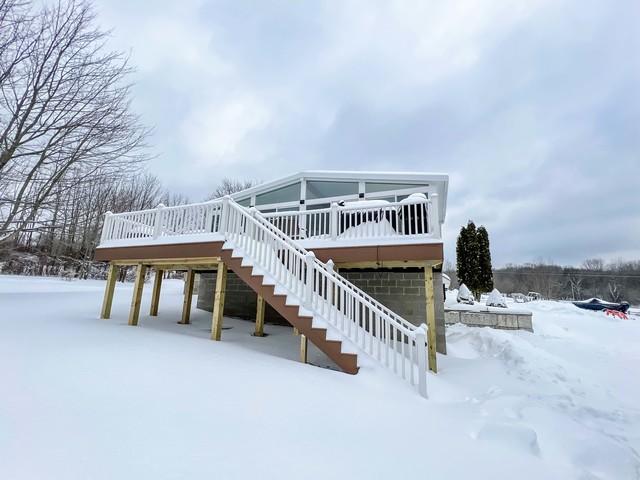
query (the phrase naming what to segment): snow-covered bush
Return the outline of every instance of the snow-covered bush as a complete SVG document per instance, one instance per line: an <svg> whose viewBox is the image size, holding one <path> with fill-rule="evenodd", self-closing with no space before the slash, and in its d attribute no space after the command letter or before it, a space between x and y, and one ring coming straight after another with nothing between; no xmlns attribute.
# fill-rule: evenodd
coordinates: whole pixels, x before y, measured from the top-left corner
<svg viewBox="0 0 640 480"><path fill-rule="evenodd" d="M473 296L470 291L464 283L459 286L457 300L458 303L473 304L474 300Z"/></svg>
<svg viewBox="0 0 640 480"><path fill-rule="evenodd" d="M486 305L489 306L495 307L508 308L504 297L498 290L494 288L487 298Z"/></svg>

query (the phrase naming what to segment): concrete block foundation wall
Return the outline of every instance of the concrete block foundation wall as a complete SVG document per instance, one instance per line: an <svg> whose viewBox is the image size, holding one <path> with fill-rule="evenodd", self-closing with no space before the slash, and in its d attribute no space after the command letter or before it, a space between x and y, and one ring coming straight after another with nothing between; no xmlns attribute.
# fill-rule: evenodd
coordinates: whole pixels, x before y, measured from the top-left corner
<svg viewBox="0 0 640 480"><path fill-rule="evenodd" d="M426 323L426 306L424 268L407 268L405 269L364 269L354 270L340 269L340 274L345 278L387 307L415 325ZM436 308L437 339L436 344L438 353L446 353L446 342L444 316L444 293L442 285L442 277L440 272L434 272L434 289Z"/></svg>
<svg viewBox="0 0 640 480"><path fill-rule="evenodd" d="M410 322L416 325L426 323L426 308L424 270L416 268L401 269L340 269L340 274L355 285ZM255 320L257 298L257 294L232 272L228 272L224 315ZM437 351L446 354L444 299L441 272L434 272L434 288L436 308L437 340ZM216 273L201 273L199 286L197 308L209 311L213 310L213 293L215 289ZM267 304L265 314L265 322L277 324L288 324L273 308Z"/></svg>
<svg viewBox="0 0 640 480"><path fill-rule="evenodd" d="M236 317L251 320L255 320L257 304L257 294L243 281L232 271L228 271L225 299L224 311L224 315L232 317ZM200 274L200 280L198 290L198 295L197 308L209 311L213 311L213 303L216 279L216 272ZM290 324L281 316L268 304L266 304L265 313L265 322L282 325Z"/></svg>

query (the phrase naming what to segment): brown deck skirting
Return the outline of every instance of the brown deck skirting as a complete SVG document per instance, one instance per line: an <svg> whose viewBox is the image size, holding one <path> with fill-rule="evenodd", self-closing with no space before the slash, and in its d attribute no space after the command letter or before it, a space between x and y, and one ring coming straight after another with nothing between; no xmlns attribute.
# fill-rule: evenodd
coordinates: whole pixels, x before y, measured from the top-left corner
<svg viewBox="0 0 640 480"><path fill-rule="evenodd" d="M214 242L205 242L183 243L155 245L99 248L96 251L95 259L99 261L122 260L153 259L189 258L208 257L215 257L220 256L223 243L221 240Z"/></svg>
<svg viewBox="0 0 640 480"><path fill-rule="evenodd" d="M370 246L358 246L312 249L317 258L325 262L331 258L335 264L365 262L375 262L379 263L405 261L443 261L443 243L430 243L428 244L394 245Z"/></svg>
<svg viewBox="0 0 640 480"><path fill-rule="evenodd" d="M425 244L339 247L311 249L320 260L325 261L332 259L335 264L365 262L374 262L382 264L388 262L443 261L443 243L430 243ZM120 260L167 259L176 258L216 257L221 255L223 241L201 242L138 246L97 248L95 259L99 261Z"/></svg>

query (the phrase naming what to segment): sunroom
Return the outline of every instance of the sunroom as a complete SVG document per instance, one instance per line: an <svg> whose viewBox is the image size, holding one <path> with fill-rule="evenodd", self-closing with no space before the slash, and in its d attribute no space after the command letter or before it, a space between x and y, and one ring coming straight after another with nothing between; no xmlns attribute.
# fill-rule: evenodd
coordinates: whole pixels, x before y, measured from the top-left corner
<svg viewBox="0 0 640 480"><path fill-rule="evenodd" d="M279 179L258 185L230 196L242 206L254 207L279 228L292 237L305 242L306 246L337 246L336 241L344 245L371 243L379 244L392 239L394 243L411 243L424 240L427 235L434 241L440 241L440 233L446 210L448 176L439 174L383 172L310 171L305 171Z"/></svg>

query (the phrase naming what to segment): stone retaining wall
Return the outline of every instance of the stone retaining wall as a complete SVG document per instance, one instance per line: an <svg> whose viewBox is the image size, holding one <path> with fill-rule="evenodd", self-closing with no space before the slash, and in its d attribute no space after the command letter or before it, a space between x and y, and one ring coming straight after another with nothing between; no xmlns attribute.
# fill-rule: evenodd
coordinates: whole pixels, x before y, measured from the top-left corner
<svg viewBox="0 0 640 480"><path fill-rule="evenodd" d="M458 310L445 309L445 323L448 325L458 323L462 323L469 326L486 326L501 329L510 329L514 330L521 329L533 332L532 318L532 314L520 312L515 313L507 312L502 313L496 312L478 312Z"/></svg>

